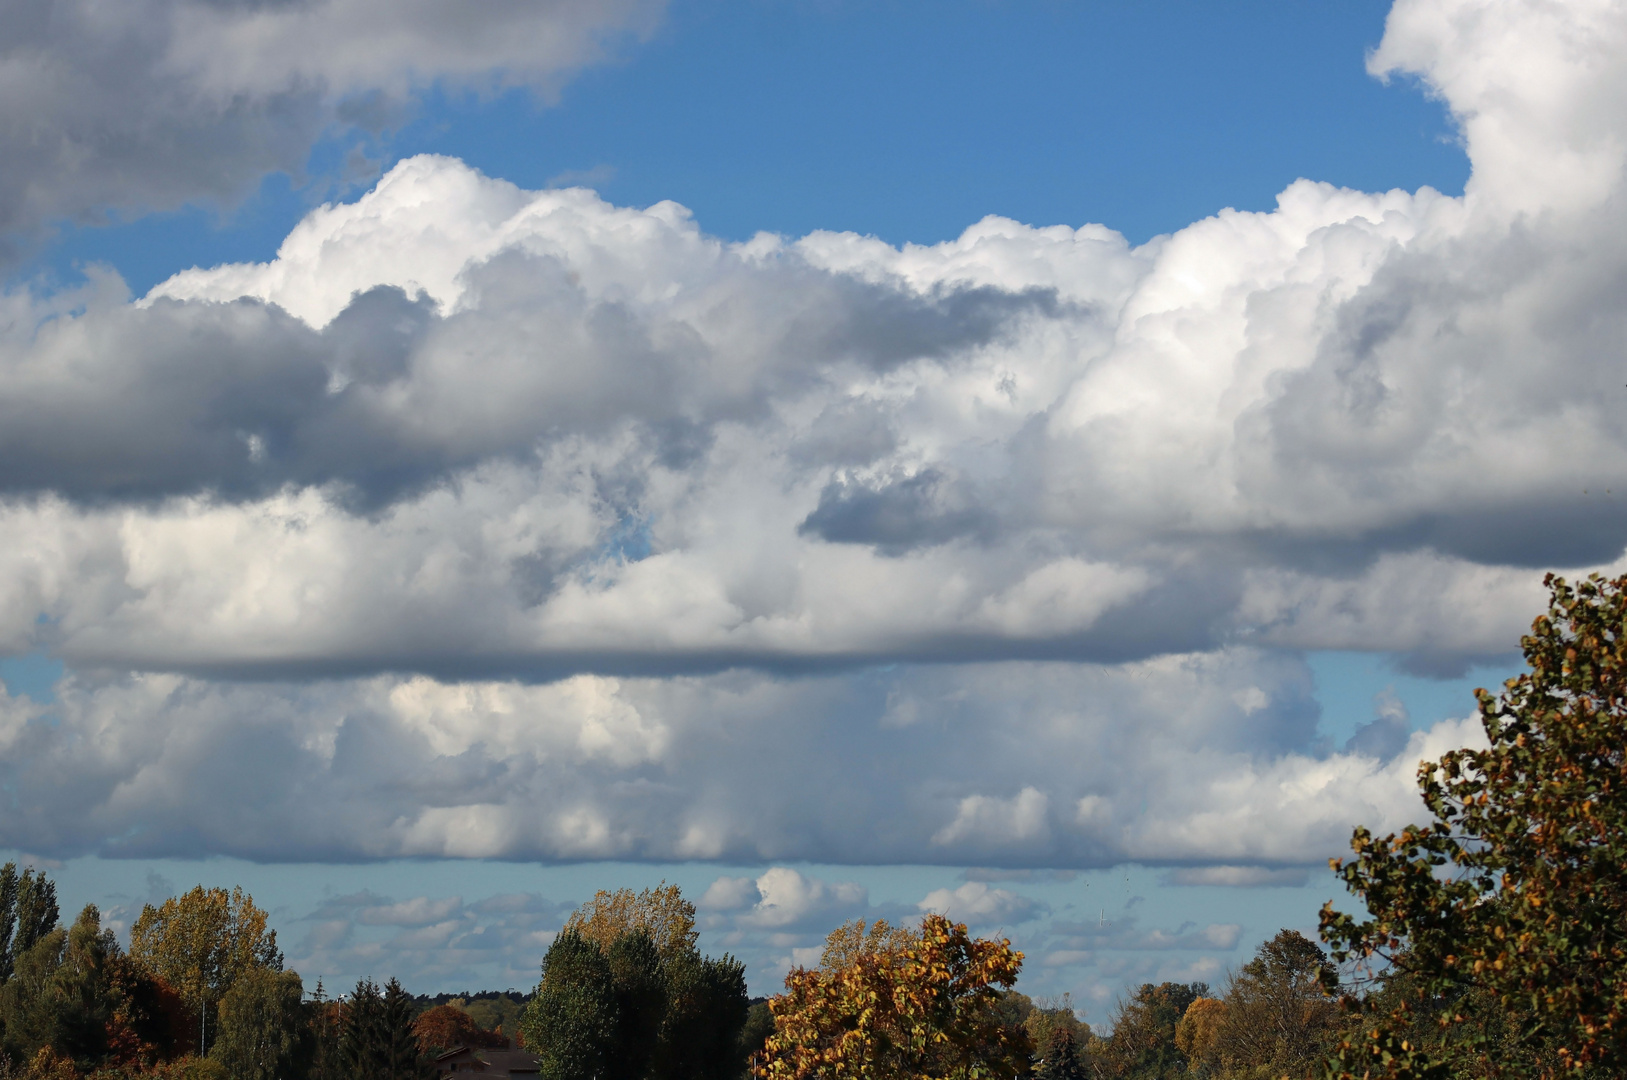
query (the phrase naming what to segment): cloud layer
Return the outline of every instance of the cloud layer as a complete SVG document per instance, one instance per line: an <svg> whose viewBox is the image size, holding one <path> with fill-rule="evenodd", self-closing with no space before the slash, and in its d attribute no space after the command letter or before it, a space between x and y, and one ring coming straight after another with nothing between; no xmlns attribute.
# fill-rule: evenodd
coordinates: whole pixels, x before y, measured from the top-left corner
<svg viewBox="0 0 1627 1080"><path fill-rule="evenodd" d="M13 698L2 711L6 782L20 797L0 813L0 841L40 851L349 859L425 855L1091 866L1122 860L1278 870L1325 857L1358 820L1381 826L1414 815L1412 763L1473 733L1455 721L1416 736L1393 710L1338 753L1318 743L1301 649L1374 649L1436 673L1509 651L1541 602L1540 570L1619 566L1627 533L1623 406L1623 67L1627 23L1617 5L1402 0L1370 67L1420 77L1458 116L1474 171L1464 197L1291 184L1272 213L1224 212L1136 249L1103 226L1038 228L990 217L940 246L896 248L848 233L719 242L674 204L616 208L585 189L526 192L445 157L404 160L358 201L313 211L269 263L190 270L135 301L105 272L70 294L4 296L0 335L0 646L53 651L75 670L49 709ZM453 35L413 5L378 51L341 48L368 4L167 5L142 70L170 73L208 116L159 102L153 122L261 137L219 120L222 101L320 118L371 87L393 100L434 79L548 82L598 54L606 33L647 25L645 6L503 5ZM134 169L118 194L51 183L48 162L0 200L0 223L197 194ZM729 885L765 927L811 903L790 881ZM99 7L66 5L63 25L126 35ZM293 48L316 28L333 34L333 50ZM994 890L941 901L1000 907Z"/></svg>

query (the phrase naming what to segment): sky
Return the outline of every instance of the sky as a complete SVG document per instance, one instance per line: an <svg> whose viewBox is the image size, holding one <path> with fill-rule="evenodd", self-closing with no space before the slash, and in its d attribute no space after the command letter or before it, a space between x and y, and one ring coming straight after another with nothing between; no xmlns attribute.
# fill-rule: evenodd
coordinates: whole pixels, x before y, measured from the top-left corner
<svg viewBox="0 0 1627 1080"><path fill-rule="evenodd" d="M0 11L0 642L0 850L52 870L68 908L94 901L123 929L143 905L199 883L249 887L308 985L396 975L415 992L531 986L552 931L597 888L677 882L699 905L704 948L742 956L754 993L769 993L842 920L945 912L1025 950L1024 992L1065 993L1100 1027L1124 989L1152 979L1220 981L1282 926L1312 932L1352 829L1418 820L1417 762L1479 738L1471 692L1517 673L1519 635L1544 605L1543 574L1621 573L1627 529L1621 352L1627 5L1596 0L1407 0L1386 4L784 0L501 0L472 9L423 0L51 0Z"/></svg>

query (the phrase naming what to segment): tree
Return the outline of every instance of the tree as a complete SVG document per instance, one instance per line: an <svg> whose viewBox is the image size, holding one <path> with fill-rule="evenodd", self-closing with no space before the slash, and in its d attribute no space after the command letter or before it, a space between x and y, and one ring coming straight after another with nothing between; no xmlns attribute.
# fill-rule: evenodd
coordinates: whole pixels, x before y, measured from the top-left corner
<svg viewBox="0 0 1627 1080"><path fill-rule="evenodd" d="M17 956L13 976L0 991L0 1020L4 1027L5 1050L10 1058L32 1060L43 1048L90 1068L102 1063L108 1055L108 1036L114 1008L109 968L120 951L113 933L100 928L99 910L88 904L70 929L55 928Z"/></svg>
<svg viewBox="0 0 1627 1080"><path fill-rule="evenodd" d="M486 1030L480 1026L469 1012L455 1004L445 1004L428 1009L414 1020L412 1029L423 1056L432 1058L459 1046L475 1048L500 1048L508 1045L508 1041L502 1034Z"/></svg>
<svg viewBox="0 0 1627 1080"><path fill-rule="evenodd" d="M569 927L554 938L543 960L542 977L521 1024L526 1047L540 1056L539 1071L544 1080L593 1080L603 1076L614 1042L618 1017L609 964L596 943Z"/></svg>
<svg viewBox="0 0 1627 1080"><path fill-rule="evenodd" d="M342 1059L342 1045L344 1006L342 1000L329 1000L320 977L307 1005L307 1027L311 1042L310 1080L340 1080L344 1075Z"/></svg>
<svg viewBox="0 0 1627 1080"><path fill-rule="evenodd" d="M412 1027L415 1016L413 999L393 976L384 987L379 1014L381 1027L379 1042L381 1047L380 1072L383 1080L416 1080L428 1072Z"/></svg>
<svg viewBox="0 0 1627 1080"><path fill-rule="evenodd" d="M576 933L606 953L625 935L642 930L648 934L660 955L666 958L694 949L698 938L695 928L695 909L693 904L683 898L679 886L662 883L660 887L635 893L630 889L611 891L599 890L593 899L575 911L567 921L563 931Z"/></svg>
<svg viewBox="0 0 1627 1080"><path fill-rule="evenodd" d="M146 905L131 930L131 954L176 990L197 1017L200 1055L207 1051L208 1014L241 974L258 966L280 971L283 958L276 945L276 933L267 929L267 916L242 889L205 888L199 885L181 897L171 897L160 906Z"/></svg>
<svg viewBox="0 0 1627 1080"><path fill-rule="evenodd" d="M1185 1069L1186 1061L1176 1042L1176 1026L1195 1000L1208 996L1209 987L1201 982L1186 984L1167 982L1159 984L1144 984L1129 998L1118 1003L1111 1033L1104 1046L1105 1066L1112 1076L1149 1080Z"/></svg>
<svg viewBox="0 0 1627 1080"><path fill-rule="evenodd" d="M54 884L43 873L28 869L19 874L15 862L8 862L0 870L0 984L11 977L17 957L30 949L42 938L56 927L60 917Z"/></svg>
<svg viewBox="0 0 1627 1080"><path fill-rule="evenodd" d="M1031 1003L1021 1021L1038 1052L1037 1075L1043 1077L1082 1077L1086 1075L1086 1052L1093 1035L1089 1026L1077 1018L1070 994L1066 994L1048 1005L1042 1000L1037 1006ZM1022 997L1014 992L1007 997Z"/></svg>
<svg viewBox="0 0 1627 1080"><path fill-rule="evenodd" d="M1476 691L1487 748L1455 750L1420 766L1419 782L1432 822L1377 839L1362 827L1352 837L1353 859L1332 865L1367 910L1365 919L1324 906L1320 924L1335 957L1407 990L1405 1000L1369 994L1362 1034L1340 1046L1337 1076L1441 1077L1468 1055L1488 1074L1550 1076L1584 1067L1612 1076L1627 1074L1627 579L1591 577L1574 587L1549 574L1550 605L1521 642L1528 671L1508 681L1500 695ZM1409 1035L1420 1011L1436 1014L1436 1037L1421 1045ZM1500 1027L1508 1042L1495 1054L1484 1052Z"/></svg>
<svg viewBox="0 0 1627 1080"><path fill-rule="evenodd" d="M1227 1007L1225 1002L1217 998L1199 997L1192 1002L1177 1024L1175 1034L1176 1046L1188 1062L1188 1069L1202 1076L1215 1075L1220 1068L1220 1044L1227 1017Z"/></svg>
<svg viewBox="0 0 1627 1080"><path fill-rule="evenodd" d="M255 966L239 976L220 1000L216 1041L209 1054L236 1080L272 1080L293 1075L305 1064L309 1049L303 1005L303 984L297 973Z"/></svg>
<svg viewBox="0 0 1627 1080"><path fill-rule="evenodd" d="M649 932L641 928L616 939L606 954L613 996L616 1021L605 1074L608 1080L645 1080L657 1053L667 1008L667 994L661 957Z"/></svg>
<svg viewBox="0 0 1627 1080"><path fill-rule="evenodd" d="M750 1012L743 964L727 954L720 958L702 957L692 948L663 963L663 980L666 992L666 1008L662 1019L655 1075L662 1080L739 1080L750 1050L743 1051L740 1037Z"/></svg>
<svg viewBox="0 0 1627 1080"><path fill-rule="evenodd" d="M1329 1052L1331 1038L1338 1026L1340 1012L1325 987L1337 977L1322 948L1294 930L1283 929L1271 940L1261 945L1254 958L1229 980L1224 1003L1224 1018L1210 1045L1212 1056L1218 1056L1229 1071L1256 1066L1274 1075L1308 1075Z"/></svg>
<svg viewBox="0 0 1627 1080"><path fill-rule="evenodd" d="M1013 1078L1027 1069L1032 1048L1025 1029L999 1022L999 987L1011 988L1021 968L1022 954L1011 949L1008 940L971 939L965 926L928 914L918 933L899 937L886 928L843 927L829 941L835 955L849 961L833 970L794 968L786 978L786 993L769 1001L777 1025L753 1071L759 1077L774 1080L855 1076L930 1078ZM858 938L866 943L855 951L851 944Z"/></svg>
<svg viewBox="0 0 1627 1080"><path fill-rule="evenodd" d="M1034 1074L1036 1080L1086 1080L1086 1074L1082 1058L1082 1049L1073 1028L1063 1025L1058 1025L1050 1029L1044 1042L1039 1049L1039 1059Z"/></svg>

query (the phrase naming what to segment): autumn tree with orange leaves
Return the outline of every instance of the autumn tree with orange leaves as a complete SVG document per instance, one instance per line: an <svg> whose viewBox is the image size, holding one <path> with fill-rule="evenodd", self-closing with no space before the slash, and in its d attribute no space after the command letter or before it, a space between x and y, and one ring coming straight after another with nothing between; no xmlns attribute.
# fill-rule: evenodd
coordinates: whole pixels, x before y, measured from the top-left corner
<svg viewBox="0 0 1627 1080"><path fill-rule="evenodd" d="M1002 1023L996 1008L1001 990L1014 986L1024 957L1005 940L972 939L964 926L939 915L928 915L917 932L900 931L880 921L867 931L863 922L848 924L830 935L823 964L817 969L794 968L786 978L786 992L768 1002L776 1027L753 1066L753 1074L761 1080L880 1080L904 1076L924 1080L1005 1080L1026 1071L1033 1048L1025 1028Z"/></svg>

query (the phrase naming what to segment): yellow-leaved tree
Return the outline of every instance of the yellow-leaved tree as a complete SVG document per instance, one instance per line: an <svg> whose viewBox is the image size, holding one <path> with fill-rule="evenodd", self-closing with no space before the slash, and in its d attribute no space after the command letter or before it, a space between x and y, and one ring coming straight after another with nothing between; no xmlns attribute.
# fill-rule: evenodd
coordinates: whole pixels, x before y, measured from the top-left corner
<svg viewBox="0 0 1627 1080"><path fill-rule="evenodd" d="M170 986L199 1018L199 1055L207 1052L208 1014L243 973L260 966L280 971L283 957L277 948L275 931L267 928L267 916L242 889L209 888L199 886L180 897L172 897L159 906L146 905L131 930L130 955Z"/></svg>
<svg viewBox="0 0 1627 1080"><path fill-rule="evenodd" d="M1012 949L1009 940L971 939L965 926L931 914L914 933L878 922L867 929L862 922L848 924L831 934L820 969L795 968L786 977L786 992L768 1001L776 1025L752 1071L762 1080L835 1080L906 1077L924 1080L1006 1080L1027 1070L1033 1047L1023 1026L1004 1023L997 1007L1001 989L1014 986L1024 955Z"/></svg>
<svg viewBox="0 0 1627 1080"><path fill-rule="evenodd" d="M680 888L663 882L661 886L635 893L630 888L611 891L601 890L589 901L571 915L561 933L577 933L607 953L621 936L641 930L647 932L662 957L670 959L694 948L698 938L695 928L696 907L682 896Z"/></svg>

